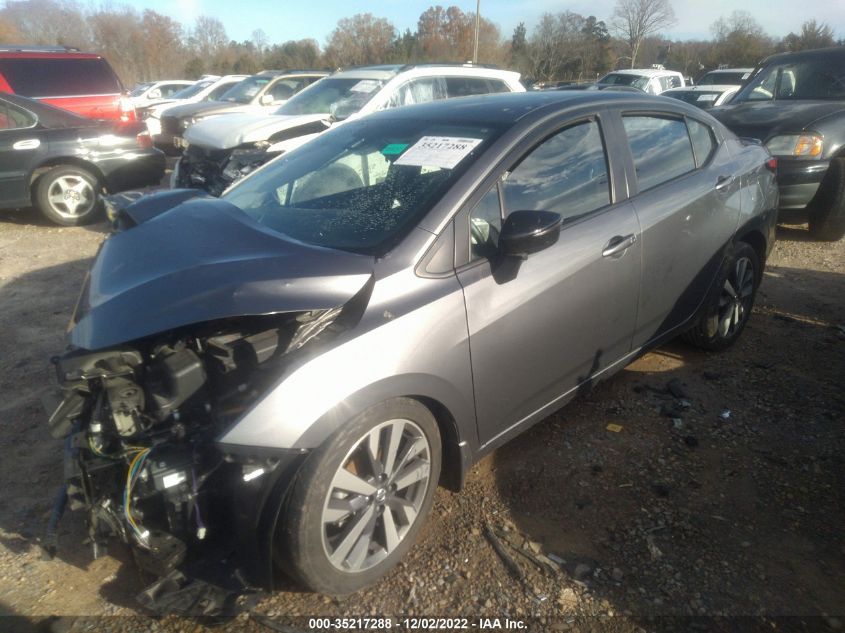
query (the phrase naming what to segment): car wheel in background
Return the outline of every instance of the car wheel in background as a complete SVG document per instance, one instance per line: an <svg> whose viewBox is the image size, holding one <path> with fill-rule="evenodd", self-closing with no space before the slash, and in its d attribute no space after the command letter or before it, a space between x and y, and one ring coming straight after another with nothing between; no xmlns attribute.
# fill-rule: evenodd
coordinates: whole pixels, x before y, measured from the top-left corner
<svg viewBox="0 0 845 633"><path fill-rule="evenodd" d="M57 224L68 226L82 225L91 222L98 217L102 208L102 202L98 195L98 180L92 173L82 168L74 166L61 165L52 168L38 178L35 187L35 200L40 211L47 219Z"/></svg>
<svg viewBox="0 0 845 633"><path fill-rule="evenodd" d="M810 205L809 227L811 235L817 239L827 241L836 241L845 236L845 158L835 158L831 162L817 194Z"/></svg>
<svg viewBox="0 0 845 633"><path fill-rule="evenodd" d="M430 509L440 473L441 447L437 424L431 412L419 402L408 398L399 398L375 405L346 424L309 456L294 480L291 493L282 511L275 550L276 562L292 577L311 590L330 595L349 594L374 582L396 565L412 546Z"/></svg>
<svg viewBox="0 0 845 633"><path fill-rule="evenodd" d="M745 327L750 316L762 273L762 268L758 254L751 246L743 242L738 242L730 255L726 258L712 291L706 301L701 314L691 329L684 334L685 340L696 346L707 350L718 351L728 348L737 340Z"/></svg>

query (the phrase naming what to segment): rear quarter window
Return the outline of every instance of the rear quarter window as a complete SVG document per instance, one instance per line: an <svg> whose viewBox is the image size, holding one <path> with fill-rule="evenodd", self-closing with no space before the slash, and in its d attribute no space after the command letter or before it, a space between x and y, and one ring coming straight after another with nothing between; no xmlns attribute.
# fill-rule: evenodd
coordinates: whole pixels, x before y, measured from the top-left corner
<svg viewBox="0 0 845 633"><path fill-rule="evenodd" d="M122 90L119 80L105 60L93 58L72 59L62 58L49 58L45 59L0 59L0 71L15 94L34 98L45 97L82 96L119 94Z"/></svg>

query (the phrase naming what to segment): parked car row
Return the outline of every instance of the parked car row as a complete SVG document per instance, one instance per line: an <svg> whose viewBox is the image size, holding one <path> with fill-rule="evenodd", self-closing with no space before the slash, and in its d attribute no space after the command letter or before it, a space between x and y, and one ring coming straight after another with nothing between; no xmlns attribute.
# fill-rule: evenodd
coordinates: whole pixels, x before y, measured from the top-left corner
<svg viewBox="0 0 845 633"><path fill-rule="evenodd" d="M198 560L229 560L251 585L272 586L275 564L310 590L344 595L375 582L399 562L420 532L439 482L459 490L472 463L661 342L680 335L705 350L720 351L735 343L749 320L780 212L801 208L817 236L837 240L845 229L845 48L769 57L746 77L729 105L707 109L648 93L686 87L684 77L670 71L622 72L593 89L524 92L517 73L464 64L373 66L322 75L305 71L253 75L234 85L221 99L160 110L161 133L186 145L173 174L174 188L113 205L114 234L105 240L86 280L68 331L69 351L55 361L62 396L48 420L53 435L71 438L63 498L87 510L94 547L116 537L134 547L140 566L162 576ZM97 199L66 171L66 157L48 166L36 191L68 213ZM3 96L14 125L52 141L55 126L82 138L77 120L50 126L55 110L45 105L28 120L31 101ZM137 161L164 161L160 150L118 146ZM90 136L88 155L106 154L103 136ZM701 84L703 93L732 79L716 77Z"/></svg>

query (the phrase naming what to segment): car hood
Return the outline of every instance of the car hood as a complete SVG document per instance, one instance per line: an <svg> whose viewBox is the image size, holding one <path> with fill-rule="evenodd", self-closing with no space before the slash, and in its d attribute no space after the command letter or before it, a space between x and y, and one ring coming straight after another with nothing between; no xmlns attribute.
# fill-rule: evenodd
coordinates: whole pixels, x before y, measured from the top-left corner
<svg viewBox="0 0 845 633"><path fill-rule="evenodd" d="M678 93L683 92L690 92L694 93L699 92L724 92L738 88L739 86L735 84L709 84L707 85L703 85L689 86L681 88L674 88L664 92Z"/></svg>
<svg viewBox="0 0 845 633"><path fill-rule="evenodd" d="M248 104L243 104L231 102L211 101L203 101L176 105L167 109L166 116L180 118L202 116L210 116L226 112L235 112L249 110L255 107Z"/></svg>
<svg viewBox="0 0 845 633"><path fill-rule="evenodd" d="M69 342L75 347L91 350L102 349L188 325L231 317L326 309L342 306L366 284L373 274L372 257L313 246L292 240L261 226L231 204L219 199L196 197L104 241L84 285L69 330Z"/></svg>
<svg viewBox="0 0 845 633"><path fill-rule="evenodd" d="M280 132L289 131L293 132L296 128L308 126L313 123L327 119L328 114L296 115L269 115L234 114L226 116L224 120L199 121L186 130L184 138L191 144L206 148L221 149L233 148L248 143L269 139L269 137Z"/></svg>
<svg viewBox="0 0 845 633"><path fill-rule="evenodd" d="M838 112L845 112L845 103L825 101L783 101L749 102L728 105L712 109L708 112L739 136L753 138L765 142L775 135L801 132L820 120Z"/></svg>

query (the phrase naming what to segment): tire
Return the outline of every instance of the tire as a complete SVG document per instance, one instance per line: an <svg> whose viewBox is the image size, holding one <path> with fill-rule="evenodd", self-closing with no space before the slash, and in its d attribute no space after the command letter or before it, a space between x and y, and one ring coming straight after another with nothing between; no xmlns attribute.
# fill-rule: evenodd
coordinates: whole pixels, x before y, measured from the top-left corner
<svg viewBox="0 0 845 633"><path fill-rule="evenodd" d="M375 405L347 423L309 456L295 478L279 521L274 552L275 561L287 574L310 590L329 595L347 595L373 583L395 566L412 546L432 505L441 467L441 444L437 424L429 409L413 399L398 398Z"/></svg>
<svg viewBox="0 0 845 633"><path fill-rule="evenodd" d="M744 329L750 317L757 291L762 275L762 268L758 254L748 243L738 242L731 253L726 259L701 312L692 328L684 334L684 339L694 346L711 351L720 351L728 348L736 342Z"/></svg>
<svg viewBox="0 0 845 633"><path fill-rule="evenodd" d="M52 168L38 178L35 188L35 197L38 210L51 222L65 226L77 226L92 222L101 215L103 204L98 194L99 186L98 180L91 172L76 166L61 165Z"/></svg>
<svg viewBox="0 0 845 633"><path fill-rule="evenodd" d="M811 236L816 239L824 241L836 241L845 236L845 158L834 158L831 163L816 195L810 204L809 213L809 228Z"/></svg>

